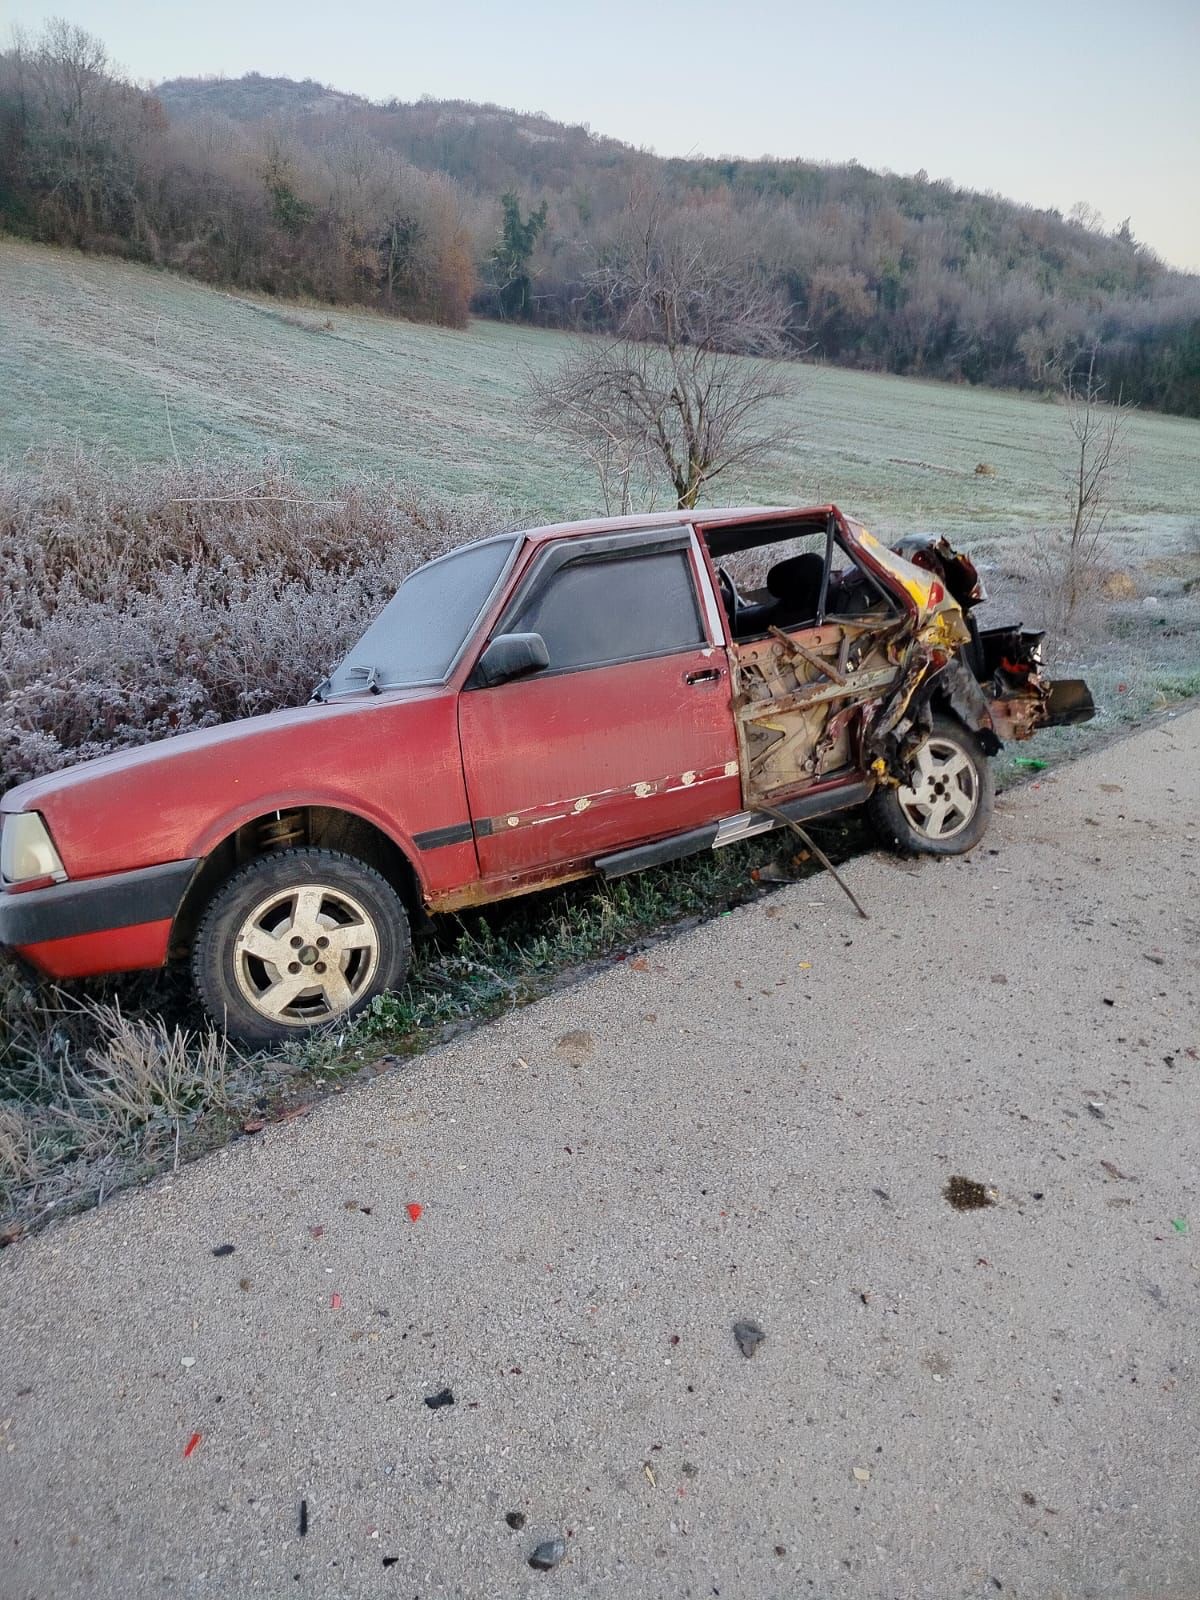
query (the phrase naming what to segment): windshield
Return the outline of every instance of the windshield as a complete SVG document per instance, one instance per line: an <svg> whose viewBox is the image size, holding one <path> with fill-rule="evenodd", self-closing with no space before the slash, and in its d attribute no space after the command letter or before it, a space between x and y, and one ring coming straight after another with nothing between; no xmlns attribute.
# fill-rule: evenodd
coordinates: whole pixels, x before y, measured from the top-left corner
<svg viewBox="0 0 1200 1600"><path fill-rule="evenodd" d="M399 590L317 692L322 697L366 688L377 689L443 682L497 585L519 536L505 535L459 549L418 569L404 580Z"/></svg>

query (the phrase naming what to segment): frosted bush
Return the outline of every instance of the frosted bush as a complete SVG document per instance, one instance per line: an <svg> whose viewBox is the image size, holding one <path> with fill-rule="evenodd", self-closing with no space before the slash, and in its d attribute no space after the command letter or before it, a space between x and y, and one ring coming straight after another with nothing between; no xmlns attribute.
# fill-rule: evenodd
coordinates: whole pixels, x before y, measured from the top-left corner
<svg viewBox="0 0 1200 1600"><path fill-rule="evenodd" d="M319 496L272 464L254 473L245 468L137 469L118 474L74 458L34 473L0 473L0 710L0 788L104 752L308 700L312 689L415 566L463 541L508 525L511 519L484 498L442 499L403 483L374 480Z"/></svg>

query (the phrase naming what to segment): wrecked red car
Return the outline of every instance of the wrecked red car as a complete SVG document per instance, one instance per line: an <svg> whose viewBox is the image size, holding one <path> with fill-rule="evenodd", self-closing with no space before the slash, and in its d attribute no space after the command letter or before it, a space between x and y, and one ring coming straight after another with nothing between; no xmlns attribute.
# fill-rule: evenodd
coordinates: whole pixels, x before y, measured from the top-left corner
<svg viewBox="0 0 1200 1600"><path fill-rule="evenodd" d="M864 804L886 837L907 850L944 854L968 851L986 830L994 792L987 758L1005 741L1093 714L1086 686L1043 678L1037 633L977 629L970 612L984 596L973 565L941 539L914 539L891 551L833 506L630 516L504 534L460 548L413 573L307 705L161 741L53 774L11 790L0 802L0 943L39 972L61 980L190 960L196 986L212 1017L245 1041L275 1041L355 1012L406 976L412 927L431 913L453 911L593 874L611 877Z"/></svg>

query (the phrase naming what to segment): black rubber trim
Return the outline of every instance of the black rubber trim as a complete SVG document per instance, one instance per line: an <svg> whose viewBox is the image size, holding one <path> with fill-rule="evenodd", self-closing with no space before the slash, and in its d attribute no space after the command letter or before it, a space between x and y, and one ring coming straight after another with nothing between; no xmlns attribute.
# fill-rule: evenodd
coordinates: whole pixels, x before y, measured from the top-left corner
<svg viewBox="0 0 1200 1600"><path fill-rule="evenodd" d="M473 829L470 821L425 831L413 836L413 841L418 849L425 851L470 841L473 837Z"/></svg>
<svg viewBox="0 0 1200 1600"><path fill-rule="evenodd" d="M453 845L469 842L475 837L488 837L494 830L494 825L491 819L483 819L475 823L466 822L428 830L413 836L413 843L421 851L431 850Z"/></svg>
<svg viewBox="0 0 1200 1600"><path fill-rule="evenodd" d="M596 869L608 880L654 866L664 864L711 848L717 836L719 825L714 823L701 828L612 854L596 861Z"/></svg>
<svg viewBox="0 0 1200 1600"><path fill-rule="evenodd" d="M0 945L16 947L169 919L175 916L191 878L201 863L197 860L184 860L94 879L63 883L23 893L0 892Z"/></svg>
<svg viewBox="0 0 1200 1600"><path fill-rule="evenodd" d="M864 780L842 783L802 795L780 805L777 809L792 820L800 822L865 804L873 790L874 784ZM767 813L756 813L756 820L767 820Z"/></svg>
<svg viewBox="0 0 1200 1600"><path fill-rule="evenodd" d="M606 880L686 857L711 847L718 836L719 824L713 824L597 859L595 868ZM800 822L865 804L872 791L872 783L862 780L850 783L842 783L793 799L777 808L791 819ZM777 820L764 813L754 813L754 822L770 822L772 827L780 826Z"/></svg>

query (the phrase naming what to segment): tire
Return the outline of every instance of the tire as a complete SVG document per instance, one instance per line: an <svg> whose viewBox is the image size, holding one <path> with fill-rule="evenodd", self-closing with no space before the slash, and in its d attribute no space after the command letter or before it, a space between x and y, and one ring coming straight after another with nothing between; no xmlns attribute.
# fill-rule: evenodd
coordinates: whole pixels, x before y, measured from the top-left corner
<svg viewBox="0 0 1200 1600"><path fill-rule="evenodd" d="M987 831L994 805L994 781L988 759L977 736L951 715L935 711L930 735L918 751L910 786L876 788L867 806L874 825L886 840L904 852L945 856L963 854L976 846Z"/></svg>
<svg viewBox="0 0 1200 1600"><path fill-rule="evenodd" d="M399 896L380 874L352 856L329 850L299 847L255 858L232 875L215 894L201 921L193 944L192 967L195 988L212 1019L236 1040L257 1046L302 1037L314 1028L351 1018L380 994L400 986L407 972L412 948L409 921ZM332 946L337 962L321 959Z"/></svg>

